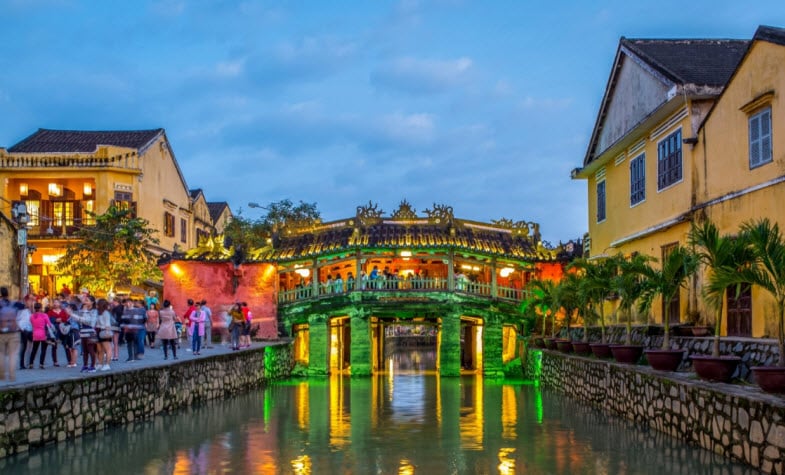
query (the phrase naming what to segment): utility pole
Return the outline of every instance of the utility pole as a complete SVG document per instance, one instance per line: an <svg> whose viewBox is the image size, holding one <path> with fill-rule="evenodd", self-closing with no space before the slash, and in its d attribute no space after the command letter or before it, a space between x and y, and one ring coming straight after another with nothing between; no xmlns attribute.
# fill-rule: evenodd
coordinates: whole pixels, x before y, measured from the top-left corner
<svg viewBox="0 0 785 475"><path fill-rule="evenodd" d="M20 248L19 254L20 258L20 299L23 299L29 292L29 283L27 257L28 248L27 243L27 225L30 220L30 216L27 210L26 203L22 202L17 202L12 205L12 217L17 225L17 243Z"/></svg>

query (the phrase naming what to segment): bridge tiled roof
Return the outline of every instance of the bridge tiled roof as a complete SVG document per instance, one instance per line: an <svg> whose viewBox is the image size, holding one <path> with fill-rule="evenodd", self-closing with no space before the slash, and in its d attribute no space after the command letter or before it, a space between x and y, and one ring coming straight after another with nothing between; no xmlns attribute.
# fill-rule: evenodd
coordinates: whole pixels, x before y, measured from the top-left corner
<svg viewBox="0 0 785 475"><path fill-rule="evenodd" d="M127 131L93 131L59 130L45 129L41 128L34 133L8 149L8 153L95 153L99 145L107 145L125 147L140 150L163 133L163 129L158 129Z"/></svg>

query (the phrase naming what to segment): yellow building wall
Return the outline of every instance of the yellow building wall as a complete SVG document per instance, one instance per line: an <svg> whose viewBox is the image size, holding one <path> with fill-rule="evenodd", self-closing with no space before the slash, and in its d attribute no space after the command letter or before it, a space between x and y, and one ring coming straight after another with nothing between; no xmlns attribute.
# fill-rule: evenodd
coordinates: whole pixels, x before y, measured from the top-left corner
<svg viewBox="0 0 785 475"><path fill-rule="evenodd" d="M674 116L669 117L650 130L642 131L640 140L633 140L633 145L626 149L623 158L602 156L599 160L605 161L606 213L605 221L597 223L597 198L596 187L599 180L597 172L588 179L589 223L589 231L591 239L591 256L616 254L629 246L624 245L613 247L614 242L634 235L673 219L689 210L691 206L691 184L693 179L692 152L690 145L682 145L682 180L660 191L657 190L658 165L658 144L673 132L681 128L683 139L692 135L692 117L688 114L682 119L653 136L652 132L670 121ZM630 162L641 154L645 153L646 193L645 200L630 207ZM653 257L658 257L660 244L651 246L658 252ZM639 148L641 139L645 142L644 148ZM665 244L670 241L656 240Z"/></svg>

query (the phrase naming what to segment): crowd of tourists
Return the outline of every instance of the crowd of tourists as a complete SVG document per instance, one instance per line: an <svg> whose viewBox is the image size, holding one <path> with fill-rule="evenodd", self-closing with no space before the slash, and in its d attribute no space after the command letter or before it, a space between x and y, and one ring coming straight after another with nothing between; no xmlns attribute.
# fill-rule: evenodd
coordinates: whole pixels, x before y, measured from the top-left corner
<svg viewBox="0 0 785 475"><path fill-rule="evenodd" d="M252 314L245 302L237 303L214 318L206 300L187 300L187 310L179 315L168 299L160 303L155 292L148 293L144 299L97 299L86 291L74 295L62 293L54 297L28 295L21 301L10 301L7 287L0 287L0 379L15 380L15 371L36 368L45 369L48 353L53 367L78 368L81 353L81 373L111 370L112 363L121 361L121 347L125 345L128 363L144 359L146 349L162 349L165 360L178 360L178 350L183 347L193 355L200 355L203 349L211 349L213 335L221 335L221 344L231 344L233 350L249 347ZM66 359L61 366L58 356L60 350Z"/></svg>

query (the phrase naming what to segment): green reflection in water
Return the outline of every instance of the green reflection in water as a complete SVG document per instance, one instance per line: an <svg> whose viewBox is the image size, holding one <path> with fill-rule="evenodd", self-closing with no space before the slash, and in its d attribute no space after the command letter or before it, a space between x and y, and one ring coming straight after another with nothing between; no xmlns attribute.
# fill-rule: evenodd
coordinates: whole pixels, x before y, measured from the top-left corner
<svg viewBox="0 0 785 475"><path fill-rule="evenodd" d="M366 378L335 377L281 382L252 393L182 411L176 415L162 416L0 461L0 473L88 474L105 472L111 463L112 474L188 474L193 473L286 474L378 473L383 474L501 473L567 474L648 473L730 473L728 461L714 454L684 446L681 442L654 431L642 430L535 386L484 380L476 375L441 379L435 372L395 371ZM755 472L739 466L732 473L746 474Z"/></svg>

